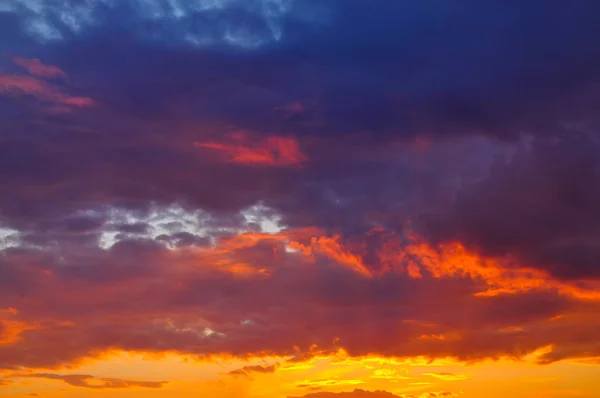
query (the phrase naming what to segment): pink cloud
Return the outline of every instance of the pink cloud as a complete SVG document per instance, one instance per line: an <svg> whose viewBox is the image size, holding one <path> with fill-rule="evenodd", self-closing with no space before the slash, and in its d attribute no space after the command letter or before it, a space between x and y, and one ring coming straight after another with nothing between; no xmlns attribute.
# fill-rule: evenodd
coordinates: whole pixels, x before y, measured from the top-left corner
<svg viewBox="0 0 600 398"><path fill-rule="evenodd" d="M58 67L53 65L49 65L42 63L38 58L30 59L16 56L11 59L15 64L20 66L26 69L31 75L40 77L45 78L66 78L67 76L65 72Z"/></svg>
<svg viewBox="0 0 600 398"><path fill-rule="evenodd" d="M32 96L42 101L49 102L77 107L85 107L92 106L96 104L94 100L88 97L72 96L63 92L57 87L34 77L13 75L0 75L0 94L4 94L14 96Z"/></svg>
<svg viewBox="0 0 600 398"><path fill-rule="evenodd" d="M275 110L279 110L283 112L285 117L288 118L292 117L301 113L305 111L306 108L299 102L297 101L286 105L275 108Z"/></svg>

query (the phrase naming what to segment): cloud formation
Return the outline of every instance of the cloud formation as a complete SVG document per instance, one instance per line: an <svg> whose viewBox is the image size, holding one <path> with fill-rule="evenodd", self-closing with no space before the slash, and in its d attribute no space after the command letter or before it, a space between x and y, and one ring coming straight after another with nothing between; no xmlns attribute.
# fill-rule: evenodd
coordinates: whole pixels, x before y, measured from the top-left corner
<svg viewBox="0 0 600 398"><path fill-rule="evenodd" d="M238 369L235 369L227 373L231 376L238 377L238 376L245 377L252 380L251 373L259 373L266 374L273 373L279 368L280 364L278 362L271 365L248 365Z"/></svg>
<svg viewBox="0 0 600 398"><path fill-rule="evenodd" d="M73 366L112 350L142 353L176 353L197 358L274 359L225 371L231 384L280 374L283 363L337 355L442 358L466 362L530 358L541 365L567 359L593 364L600 356L600 207L600 141L597 105L600 95L599 3L594 1L452 2L429 0L414 2L351 0L162 1L144 0L82 2L73 0L37 6L32 2L12 1L0 14L0 114L0 186L7 187L0 196L0 368L89 388L161 387L163 383L56 374L60 366ZM335 378L313 376L287 383L295 388L353 388L364 381L353 375ZM345 393L313 392L309 397L394 397L390 392L357 390ZM461 373L425 372L426 382L458 384ZM429 392L399 397L435 398L453 396L452 392ZM398 373L380 371L375 380L403 380Z"/></svg>
<svg viewBox="0 0 600 398"><path fill-rule="evenodd" d="M12 58L12 62L26 69L31 75L43 78L65 78L67 77L66 73L56 66L52 65L48 65L43 63L37 58L29 59L16 56Z"/></svg>
<svg viewBox="0 0 600 398"><path fill-rule="evenodd" d="M0 78L0 88L5 95L24 96L32 96L40 100L59 104L80 107L91 106L95 104L91 98L70 96L63 93L54 87L36 78L23 76L10 76L2 75Z"/></svg>
<svg viewBox="0 0 600 398"><path fill-rule="evenodd" d="M408 274L401 256L394 262L387 260L390 271L370 276L345 266L346 259L357 255L333 256L329 250L305 252L294 248L322 238L312 237L319 231L297 230L279 234L249 233L219 238L215 246L171 249L151 239L128 239L119 241L107 250L93 247L73 249L8 248L2 254L2 301L13 303L19 310L18 314L6 313L4 322L15 325L8 344L0 346L0 357L4 366L52 367L81 360L110 349L144 352L172 351L204 357L223 354L243 357L270 354L287 357L335 354L341 347L352 355L378 354L405 357L422 355L433 358L450 356L467 361L504 357L521 357L552 344L553 349L539 358L539 362L550 362L566 358L583 358L600 354L596 332L599 323L591 314L598 309L598 301L574 296L541 280L528 290L501 291L485 295L490 283L469 271L437 277L425 268L419 279ZM56 338L66 342L60 348L48 343ZM452 308L461 308L462 318L454 318ZM35 303L26 299L32 295L39 298ZM421 260L426 266L432 259L425 257ZM416 304L406 307L407 298ZM395 344L399 337L405 342L401 345Z"/></svg>
<svg viewBox="0 0 600 398"><path fill-rule="evenodd" d="M243 133L236 133L232 135L233 144L227 144L212 142L194 142L196 147L214 151L230 162L248 165L277 166L297 166L307 160L305 155L300 152L298 143L295 139L284 137L269 137L261 143L256 137L252 138ZM250 146L244 146L245 143Z"/></svg>
<svg viewBox="0 0 600 398"><path fill-rule="evenodd" d="M512 254L531 266L545 270L562 280L597 279L600 275L600 259L597 243L600 233L596 203L600 198L600 147L596 138L586 134L571 133L556 137L551 140L536 139L527 147L521 147L508 163L501 163L493 167L488 178L464 187L458 194L456 202L442 213L429 217L429 224L432 235L439 239L457 239L488 255Z"/></svg>
<svg viewBox="0 0 600 398"><path fill-rule="evenodd" d="M59 106L78 107L88 107L96 105L95 101L89 97L69 95L57 85L47 82L48 79L67 78L66 73L56 66L44 64L38 59L29 59L16 56L11 58L12 63L25 69L29 72L30 76L18 74L8 74L0 73L0 94L17 98L32 97L47 103L52 103ZM70 108L53 108L64 111Z"/></svg>

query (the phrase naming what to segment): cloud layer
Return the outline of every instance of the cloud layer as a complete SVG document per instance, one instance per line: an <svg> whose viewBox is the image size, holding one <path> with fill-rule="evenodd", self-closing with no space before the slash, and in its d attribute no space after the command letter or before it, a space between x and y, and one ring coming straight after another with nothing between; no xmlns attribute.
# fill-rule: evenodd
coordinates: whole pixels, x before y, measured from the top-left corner
<svg viewBox="0 0 600 398"><path fill-rule="evenodd" d="M281 0L67 2L47 4L15 0L0 9L0 184L5 188L0 196L0 368L8 372L31 368L30 377L61 380L73 386L93 388L161 387L163 383L53 374L49 369L75 364L111 351L172 352L203 358L218 356L252 358L270 355L292 362L343 351L351 355L448 357L467 362L540 354L534 359L541 364L570 359L594 362L600 357L600 209L600 152L597 103L600 99L600 25L596 23L600 3L593 1L474 2L333 0L328 2ZM345 393L313 392L305 397L406 397L413 396L357 390ZM242 366L229 374L248 378L278 371L280 364ZM449 382L460 380L459 374L432 371L428 377ZM448 397L443 391L418 398Z"/></svg>

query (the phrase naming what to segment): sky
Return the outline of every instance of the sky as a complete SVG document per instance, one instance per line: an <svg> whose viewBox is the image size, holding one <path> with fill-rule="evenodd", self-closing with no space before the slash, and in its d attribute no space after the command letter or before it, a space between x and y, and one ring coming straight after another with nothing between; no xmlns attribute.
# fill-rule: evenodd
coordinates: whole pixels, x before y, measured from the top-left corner
<svg viewBox="0 0 600 398"><path fill-rule="evenodd" d="M6 0L0 2L0 397L91 398L197 398L595 398L600 390L600 29L600 2L591 0Z"/></svg>

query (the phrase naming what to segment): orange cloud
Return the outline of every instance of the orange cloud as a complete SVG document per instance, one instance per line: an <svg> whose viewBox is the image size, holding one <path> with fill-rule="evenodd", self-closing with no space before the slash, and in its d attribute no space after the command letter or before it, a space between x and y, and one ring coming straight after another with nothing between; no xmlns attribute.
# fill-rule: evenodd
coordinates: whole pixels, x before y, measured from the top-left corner
<svg viewBox="0 0 600 398"><path fill-rule="evenodd" d="M326 235L321 237L313 237L310 242L310 245L304 245L298 242L291 242L290 247L300 251L306 255L311 256L317 253L329 258L340 264L345 266L363 276L369 278L373 276L372 272L365 266L361 257L348 251L341 245L339 236L327 237Z"/></svg>
<svg viewBox="0 0 600 398"><path fill-rule="evenodd" d="M556 290L563 294L582 299L600 300L600 290L597 285L591 285L587 287L581 284L576 285L556 280L543 270L527 267L520 264L515 264L516 260L508 258L488 258L469 251L461 244L457 242L434 246L427 243L413 234L410 238L411 242L396 254L395 260L402 263L410 276L418 278L424 269L436 278L451 277L467 277L484 282L488 287L478 294L484 296L491 296L501 294L507 294L537 290Z"/></svg>
<svg viewBox="0 0 600 398"><path fill-rule="evenodd" d="M236 235L222 238L217 241L214 247L191 248L187 250L192 256L191 262L199 261L202 265L213 267L218 270L232 273L238 276L268 276L268 265L281 258L285 250L285 243L291 239L287 234L247 233L243 233ZM253 255L249 256L252 251Z"/></svg>
<svg viewBox="0 0 600 398"><path fill-rule="evenodd" d="M243 133L239 133L231 136L231 143L211 142L194 142L196 147L212 150L228 161L234 163L248 165L275 166L281 167L290 166L299 166L308 159L301 151L298 143L294 138L286 137L270 137L263 139L255 137L251 137Z"/></svg>
<svg viewBox="0 0 600 398"><path fill-rule="evenodd" d="M20 340L22 333L28 330L36 330L39 326L12 319L19 314L18 310L14 308L9 308L5 310L0 310L0 345L14 343Z"/></svg>
<svg viewBox="0 0 600 398"><path fill-rule="evenodd" d="M24 68L32 75L44 78L65 78L67 77L66 73L56 66L52 65L43 64L39 59L29 59L16 56L11 59L15 64L20 66Z"/></svg>
<svg viewBox="0 0 600 398"><path fill-rule="evenodd" d="M349 251L343 244L340 236L313 236L308 244L291 240L288 246L310 258L318 254L326 257L350 269L367 278L380 277L389 272L404 272L413 279L422 279L424 271L435 278L445 278L449 277L466 278L482 282L486 287L476 295L483 296L493 296L503 294L513 294L521 292L555 290L562 294L581 299L600 300L600 286L590 281L587 286L583 283L573 284L557 280L545 271L516 264L516 260L503 258L489 258L467 250L463 245L457 242L437 245L431 245L412 233L407 243L402 243L399 237L388 241L378 253L378 258L381 263L378 271L374 271L367 266L360 254Z"/></svg>

